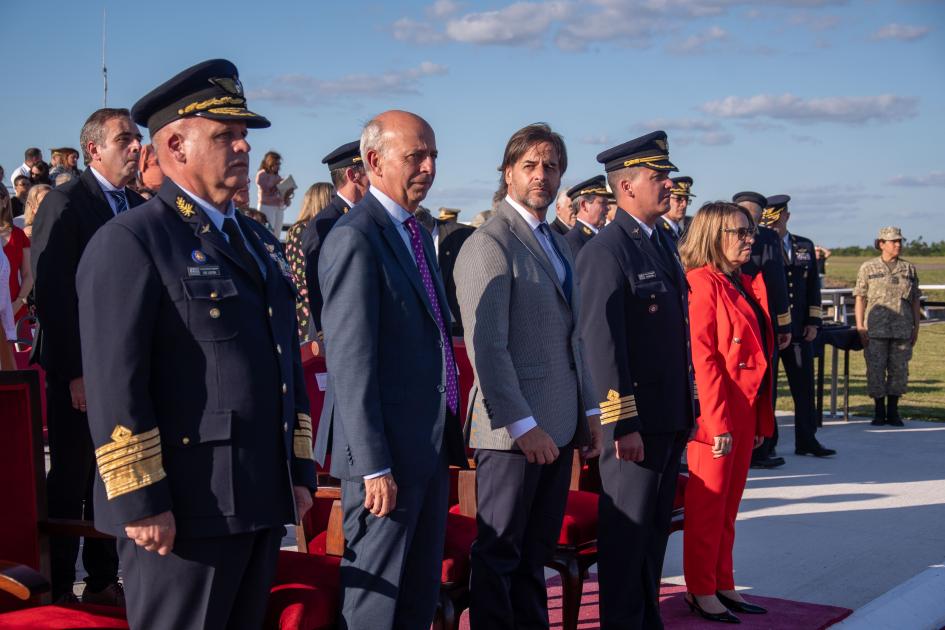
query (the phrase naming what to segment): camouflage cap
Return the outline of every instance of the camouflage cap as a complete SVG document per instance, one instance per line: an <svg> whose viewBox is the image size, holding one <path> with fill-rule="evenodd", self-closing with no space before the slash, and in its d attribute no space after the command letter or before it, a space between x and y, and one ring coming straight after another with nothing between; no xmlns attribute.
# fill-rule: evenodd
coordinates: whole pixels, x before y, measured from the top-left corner
<svg viewBox="0 0 945 630"><path fill-rule="evenodd" d="M890 241L899 240L903 240L903 238L900 227L888 226L880 229L878 235L877 240Z"/></svg>

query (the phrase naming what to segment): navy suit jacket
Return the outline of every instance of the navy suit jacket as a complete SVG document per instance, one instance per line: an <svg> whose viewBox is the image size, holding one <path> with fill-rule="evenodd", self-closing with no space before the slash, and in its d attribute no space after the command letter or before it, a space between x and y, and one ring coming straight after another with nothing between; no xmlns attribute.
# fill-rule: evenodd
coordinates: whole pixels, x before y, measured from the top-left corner
<svg viewBox="0 0 945 630"><path fill-rule="evenodd" d="M445 451L450 464L465 465L466 461L459 422L451 415L447 423L446 380L441 336L418 269L393 221L373 194L369 194L347 214L339 219L324 242L319 261L319 282L324 301L322 320L325 334L328 386L316 440L316 460L323 464L327 454L331 452L331 475L343 479L355 480L390 467L397 483L423 480L433 474ZM430 235L421 229L425 254L444 319L448 317L449 309Z"/></svg>
<svg viewBox="0 0 945 630"><path fill-rule="evenodd" d="M180 537L219 536L281 525L294 520L293 485L315 487L311 423L302 372L296 320L294 282L278 241L258 223L238 213L235 217L244 236L266 268L264 287L259 287L243 261L200 207L169 178L156 197L108 222L93 236L78 268L77 283L89 425L98 468L94 489L96 529L123 537L125 523L172 510Z"/></svg>

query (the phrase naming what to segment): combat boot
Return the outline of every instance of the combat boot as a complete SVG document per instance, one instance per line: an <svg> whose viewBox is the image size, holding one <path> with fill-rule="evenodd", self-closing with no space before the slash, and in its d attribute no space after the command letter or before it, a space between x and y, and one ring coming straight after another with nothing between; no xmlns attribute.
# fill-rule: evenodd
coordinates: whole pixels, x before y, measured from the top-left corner
<svg viewBox="0 0 945 630"><path fill-rule="evenodd" d="M885 399L884 397L878 397L874 399L875 405L874 418L871 422L872 425L879 426L886 424L887 418Z"/></svg>
<svg viewBox="0 0 945 630"><path fill-rule="evenodd" d="M900 416L898 408L898 403L899 397L890 395L888 399L887 419L886 422L888 425L900 427L905 426Z"/></svg>

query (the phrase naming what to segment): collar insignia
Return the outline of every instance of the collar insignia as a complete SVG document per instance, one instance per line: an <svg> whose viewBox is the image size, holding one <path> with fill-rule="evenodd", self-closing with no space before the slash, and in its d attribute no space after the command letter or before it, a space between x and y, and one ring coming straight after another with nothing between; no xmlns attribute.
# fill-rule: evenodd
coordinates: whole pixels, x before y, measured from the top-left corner
<svg viewBox="0 0 945 630"><path fill-rule="evenodd" d="M211 228L210 224L208 223L201 226L200 231L201 234L206 234L210 232Z"/></svg>
<svg viewBox="0 0 945 630"><path fill-rule="evenodd" d="M195 212L193 203L189 202L182 196L178 195L176 199L176 208L183 217L188 218L195 216Z"/></svg>

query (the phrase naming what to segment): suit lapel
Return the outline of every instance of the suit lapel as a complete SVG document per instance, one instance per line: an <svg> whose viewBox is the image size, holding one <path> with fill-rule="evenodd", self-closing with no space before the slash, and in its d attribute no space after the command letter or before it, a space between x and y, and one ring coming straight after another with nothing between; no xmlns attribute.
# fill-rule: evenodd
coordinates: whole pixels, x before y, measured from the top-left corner
<svg viewBox="0 0 945 630"><path fill-rule="evenodd" d="M91 166L82 173L81 179L87 190L94 200L94 203L90 205L94 211L103 223L108 221L115 216L107 199L93 172Z"/></svg>
<svg viewBox="0 0 945 630"><path fill-rule="evenodd" d="M723 273L721 279L724 284L730 300L741 313L749 322L753 321L757 321L757 316L754 310L745 298L739 294L738 290L733 286L731 281ZM741 274L739 274L739 281L748 295L754 296L755 292L753 287L749 285L745 285ZM755 340L759 348L764 348L762 340L756 335L754 326L749 326L755 336Z"/></svg>
<svg viewBox="0 0 945 630"><path fill-rule="evenodd" d="M391 219L386 210L371 194L367 203L367 208L379 226L383 237L413 287L430 315L435 320L435 316L420 277L420 272L400 234L399 229Z"/></svg>
<svg viewBox="0 0 945 630"><path fill-rule="evenodd" d="M511 231L516 237L537 260L542 268L552 281L562 299L567 303L567 298L551 262L528 224L511 205L503 201L496 210L509 223ZM562 263L568 265L567 261L562 255ZM569 248L565 242L565 248Z"/></svg>

